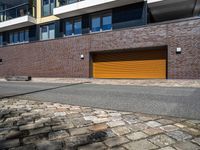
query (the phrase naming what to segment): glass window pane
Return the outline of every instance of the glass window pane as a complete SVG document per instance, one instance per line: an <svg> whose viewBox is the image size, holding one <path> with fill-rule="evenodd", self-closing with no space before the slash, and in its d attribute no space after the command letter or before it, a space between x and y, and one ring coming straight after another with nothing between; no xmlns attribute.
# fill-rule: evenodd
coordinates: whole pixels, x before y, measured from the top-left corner
<svg viewBox="0 0 200 150"><path fill-rule="evenodd" d="M14 43L18 43L19 41L19 36L18 32L15 32L14 35Z"/></svg>
<svg viewBox="0 0 200 150"><path fill-rule="evenodd" d="M43 26L42 28L41 26L41 40L47 40L48 38L48 27L47 26Z"/></svg>
<svg viewBox="0 0 200 150"><path fill-rule="evenodd" d="M29 31L27 30L25 30L25 40L24 41L28 42L29 40Z"/></svg>
<svg viewBox="0 0 200 150"><path fill-rule="evenodd" d="M49 25L49 39L54 39L55 37L55 24L51 24L53 25Z"/></svg>
<svg viewBox="0 0 200 150"><path fill-rule="evenodd" d="M111 15L107 15L109 16L103 16L102 19L102 30L111 30L112 28L112 19Z"/></svg>
<svg viewBox="0 0 200 150"><path fill-rule="evenodd" d="M21 31L19 35L20 35L19 38L19 42L24 42L24 31Z"/></svg>
<svg viewBox="0 0 200 150"><path fill-rule="evenodd" d="M47 16L50 15L50 7L49 0L43 0L43 8L42 6L43 12L43 16Z"/></svg>
<svg viewBox="0 0 200 150"><path fill-rule="evenodd" d="M13 33L9 33L9 43L13 43Z"/></svg>
<svg viewBox="0 0 200 150"><path fill-rule="evenodd" d="M81 19L75 19L74 22L74 34L82 34L82 23Z"/></svg>
<svg viewBox="0 0 200 150"><path fill-rule="evenodd" d="M65 28L66 34L65 32L66 36L68 36L73 34L73 24L72 20L67 20L66 23Z"/></svg>
<svg viewBox="0 0 200 150"><path fill-rule="evenodd" d="M51 8L50 13L53 14L53 10L55 6L55 4L54 0L50 0L50 4Z"/></svg>
<svg viewBox="0 0 200 150"><path fill-rule="evenodd" d="M100 31L100 17L99 16L97 17L92 17L92 32L96 32Z"/></svg>
<svg viewBox="0 0 200 150"><path fill-rule="evenodd" d="M4 45L3 44L3 37L4 36L0 35L0 46Z"/></svg>

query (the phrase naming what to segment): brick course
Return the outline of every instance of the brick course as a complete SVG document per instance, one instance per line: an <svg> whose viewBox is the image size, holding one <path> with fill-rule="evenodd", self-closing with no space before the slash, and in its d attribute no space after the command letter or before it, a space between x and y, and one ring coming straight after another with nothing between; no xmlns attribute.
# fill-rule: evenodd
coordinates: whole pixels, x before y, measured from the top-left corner
<svg viewBox="0 0 200 150"><path fill-rule="evenodd" d="M90 53L94 52L116 50L122 50L142 48L151 48L165 46L168 48L168 78L173 79L200 79L200 19L190 19L182 21L171 23L152 25L134 28L125 29L93 34L74 37L57 39L53 40L36 42L27 44L17 45L0 48L0 56L3 60L3 63L0 67L0 76L2 77L8 75L29 75L33 77L81 77L86 78L90 77ZM182 54L176 54L176 47L182 47ZM85 58L81 61L80 54L84 54Z"/></svg>

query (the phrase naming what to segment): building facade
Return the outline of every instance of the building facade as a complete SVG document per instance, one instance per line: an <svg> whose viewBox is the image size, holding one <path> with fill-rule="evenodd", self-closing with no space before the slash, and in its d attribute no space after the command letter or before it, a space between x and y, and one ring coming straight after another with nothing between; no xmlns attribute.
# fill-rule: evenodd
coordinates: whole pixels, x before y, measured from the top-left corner
<svg viewBox="0 0 200 150"><path fill-rule="evenodd" d="M98 78L122 78L145 79L200 79L200 1L198 0L131 0L0 0L0 77L15 75L26 75L34 77L67 77Z"/></svg>

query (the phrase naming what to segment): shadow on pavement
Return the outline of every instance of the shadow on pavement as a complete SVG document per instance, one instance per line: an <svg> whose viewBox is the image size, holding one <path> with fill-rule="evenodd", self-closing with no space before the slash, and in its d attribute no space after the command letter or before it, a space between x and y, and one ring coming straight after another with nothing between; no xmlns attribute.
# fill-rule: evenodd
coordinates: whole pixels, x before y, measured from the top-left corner
<svg viewBox="0 0 200 150"><path fill-rule="evenodd" d="M7 98L11 98L21 96L32 94L36 93L40 93L41 92L53 90L62 88L67 87L79 85L87 83L91 83L89 82L83 82L79 83L69 84L68 85L53 87L54 88L49 88L45 89L37 90L29 92L22 93L10 95L8 95L0 97L0 100Z"/></svg>

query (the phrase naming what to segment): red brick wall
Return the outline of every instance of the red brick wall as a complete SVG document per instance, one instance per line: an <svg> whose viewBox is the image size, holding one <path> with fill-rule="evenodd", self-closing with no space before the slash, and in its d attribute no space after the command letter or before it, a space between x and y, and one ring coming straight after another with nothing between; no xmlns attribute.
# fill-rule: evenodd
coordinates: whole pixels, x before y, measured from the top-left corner
<svg viewBox="0 0 200 150"><path fill-rule="evenodd" d="M124 50L128 49L152 47L167 46L168 48L168 78L189 79L193 79L197 78L200 79L200 19L196 20L191 20L174 23L159 25L155 25L144 27L107 32L76 37L58 39L49 41L38 42L21 45L12 46L0 48L0 56L3 60L3 63L0 67L0 76L13 75L29 75L35 77L89 77L90 68L89 67L89 62L90 52L94 52L110 50ZM176 47L182 47L182 54L176 54ZM85 58L84 60L79 59L81 54L84 54Z"/></svg>

